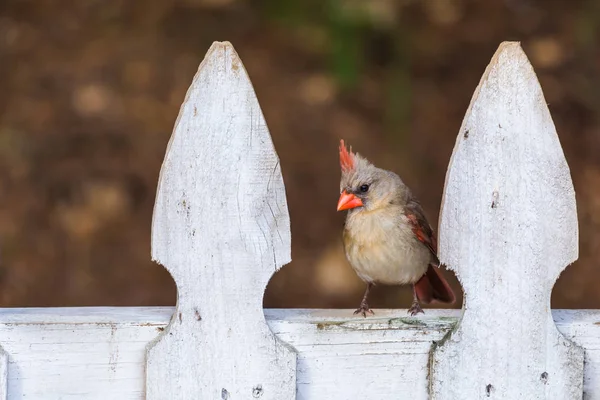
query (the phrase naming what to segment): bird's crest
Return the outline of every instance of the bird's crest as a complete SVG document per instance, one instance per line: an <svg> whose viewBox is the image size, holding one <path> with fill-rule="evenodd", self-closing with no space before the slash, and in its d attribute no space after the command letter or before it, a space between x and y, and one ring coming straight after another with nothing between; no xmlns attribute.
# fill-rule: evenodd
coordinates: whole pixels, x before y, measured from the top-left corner
<svg viewBox="0 0 600 400"><path fill-rule="evenodd" d="M356 167L355 156L352 152L351 146L349 152L346 147L343 138L340 141L339 153L340 151L340 165L343 172L347 172L352 170Z"/></svg>

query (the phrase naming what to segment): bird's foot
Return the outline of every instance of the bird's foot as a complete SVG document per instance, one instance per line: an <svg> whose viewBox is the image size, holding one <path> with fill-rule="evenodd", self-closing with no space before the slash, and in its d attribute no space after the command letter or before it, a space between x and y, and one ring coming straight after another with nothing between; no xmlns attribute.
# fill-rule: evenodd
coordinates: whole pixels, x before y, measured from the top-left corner
<svg viewBox="0 0 600 400"><path fill-rule="evenodd" d="M414 301L410 309L408 309L408 313L412 315L410 316L414 316L419 313L424 313L418 301Z"/></svg>
<svg viewBox="0 0 600 400"><path fill-rule="evenodd" d="M366 302L363 302L358 309L354 311L354 314L362 314L366 319L366 314L369 313L374 316L374 312L371 310Z"/></svg>

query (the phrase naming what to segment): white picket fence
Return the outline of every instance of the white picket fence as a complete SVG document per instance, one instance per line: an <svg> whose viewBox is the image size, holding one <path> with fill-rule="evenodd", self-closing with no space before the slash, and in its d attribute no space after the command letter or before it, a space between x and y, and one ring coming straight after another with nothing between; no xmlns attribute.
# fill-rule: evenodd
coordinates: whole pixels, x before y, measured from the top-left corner
<svg viewBox="0 0 600 400"><path fill-rule="evenodd" d="M600 399L600 311L550 310L550 293L559 273L579 255L575 196L569 170L537 78L519 43L502 43L480 81L461 127L447 173L439 227L439 252L441 260L458 275L466 294L462 310L426 310L425 316L409 317L405 310L377 310L374 317L357 317L346 310L262 309L263 292L272 274L290 260L290 224L279 161L252 85L234 48L227 42L213 44L191 84L169 143L159 181L152 228L152 257L170 271L178 287L178 307L1 309L0 316L0 399L274 399L344 400L349 399Z"/></svg>

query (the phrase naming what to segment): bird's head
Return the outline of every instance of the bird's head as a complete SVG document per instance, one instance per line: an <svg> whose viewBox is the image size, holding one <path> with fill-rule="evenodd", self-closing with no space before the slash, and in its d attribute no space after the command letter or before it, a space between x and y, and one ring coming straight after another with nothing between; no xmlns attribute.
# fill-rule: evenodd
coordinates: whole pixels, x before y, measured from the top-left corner
<svg viewBox="0 0 600 400"><path fill-rule="evenodd" d="M349 151L345 145L343 140L341 140L339 149L341 170L340 191L340 197L337 206L337 211L348 210L352 209L356 211L369 210L374 210L386 206L395 202L401 202L406 196L406 188L400 178L395 173L378 168L371 164L368 160L357 153L353 153L351 147Z"/></svg>

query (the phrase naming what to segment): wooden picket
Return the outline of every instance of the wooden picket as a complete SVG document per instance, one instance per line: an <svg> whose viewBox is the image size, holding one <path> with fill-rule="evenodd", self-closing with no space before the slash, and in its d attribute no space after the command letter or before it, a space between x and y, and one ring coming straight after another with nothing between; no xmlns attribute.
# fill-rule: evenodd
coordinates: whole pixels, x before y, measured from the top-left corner
<svg viewBox="0 0 600 400"><path fill-rule="evenodd" d="M465 291L464 312L459 326L434 352L432 370L432 397L436 399L468 399L486 397L511 399L524 398L573 399L582 395L584 350L567 340L558 332L551 317L550 300L552 288L561 271L578 257L578 226L574 191L569 170L538 80L526 56L518 43L502 43L480 81L462 124L447 173L440 222L439 259L457 273Z"/></svg>
<svg viewBox="0 0 600 400"><path fill-rule="evenodd" d="M290 224L279 161L250 80L231 43L214 43L197 72L180 111L160 175L152 227L152 257L171 273L178 287L177 307L108 307L1 309L0 319L0 399L272 399L276 400L421 399L600 399L600 310L550 310L550 292L561 271L578 257L578 231L574 193L570 173L537 77L518 43L502 43L480 81L460 130L447 174L440 219L439 250L441 260L456 273L465 289L463 310L426 310L425 315L408 316L405 310L377 310L376 316L358 317L349 310L262 309L263 292L272 274L290 261Z"/></svg>

